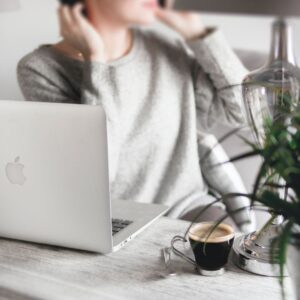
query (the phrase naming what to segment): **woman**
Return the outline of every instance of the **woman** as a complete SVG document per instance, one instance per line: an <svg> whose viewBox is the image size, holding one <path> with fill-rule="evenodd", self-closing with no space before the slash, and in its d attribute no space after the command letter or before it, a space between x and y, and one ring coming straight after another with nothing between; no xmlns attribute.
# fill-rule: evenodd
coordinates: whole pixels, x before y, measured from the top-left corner
<svg viewBox="0 0 300 300"><path fill-rule="evenodd" d="M62 41L52 46L42 46L22 59L18 66L18 76L20 85L27 100L102 105L106 113L108 122L111 199L118 199L143 202L161 203L171 206L170 217L181 217L193 207L206 204L212 200L208 195L208 186L203 177L203 170L200 165L198 147L205 135L197 135L197 130L203 131L221 120L236 126L242 122L240 90L225 88L240 83L247 72L229 46L219 30L205 28L196 14L190 13L180 13L159 8L157 0L84 0L72 7L62 5L59 9L59 16ZM173 39L158 33L137 28L153 23L157 18L179 33L183 39ZM244 222L250 220L245 214L237 221ZM88 17L82 15L83 3ZM225 187L226 192L233 189Z"/></svg>

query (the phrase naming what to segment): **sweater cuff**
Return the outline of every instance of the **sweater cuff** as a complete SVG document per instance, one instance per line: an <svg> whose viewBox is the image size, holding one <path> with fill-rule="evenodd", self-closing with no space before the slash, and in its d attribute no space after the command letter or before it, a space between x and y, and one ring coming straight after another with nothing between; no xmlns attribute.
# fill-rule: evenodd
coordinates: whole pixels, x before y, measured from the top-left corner
<svg viewBox="0 0 300 300"><path fill-rule="evenodd" d="M209 74L210 77L214 83L214 86L218 89L222 89L231 85L240 84L249 72L243 65L230 46L223 34L219 29L216 29L203 38L201 38L187 42L188 45L194 53L197 60L202 67L205 73Z"/></svg>

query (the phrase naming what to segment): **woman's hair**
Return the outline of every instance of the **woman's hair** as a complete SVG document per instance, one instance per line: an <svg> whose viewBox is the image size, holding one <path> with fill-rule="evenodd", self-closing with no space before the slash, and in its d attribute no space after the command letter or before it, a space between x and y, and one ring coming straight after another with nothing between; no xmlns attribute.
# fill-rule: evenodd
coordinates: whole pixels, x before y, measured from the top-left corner
<svg viewBox="0 0 300 300"><path fill-rule="evenodd" d="M159 0L159 3L161 7L165 7L166 3L166 1L164 0Z"/></svg>
<svg viewBox="0 0 300 300"><path fill-rule="evenodd" d="M71 6L79 2L84 3L85 0L59 0L62 4L71 5Z"/></svg>

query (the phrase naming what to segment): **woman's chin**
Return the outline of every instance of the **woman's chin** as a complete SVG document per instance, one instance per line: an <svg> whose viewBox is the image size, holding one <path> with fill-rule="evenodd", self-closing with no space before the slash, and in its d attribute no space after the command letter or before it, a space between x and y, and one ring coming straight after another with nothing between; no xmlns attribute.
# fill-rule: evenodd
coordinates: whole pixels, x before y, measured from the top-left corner
<svg viewBox="0 0 300 300"><path fill-rule="evenodd" d="M140 26L146 25L144 26L150 25L156 22L157 19L156 18L154 14L150 14L146 15L142 16L144 17L139 17L135 19L137 20L133 20L133 23L137 25L142 25Z"/></svg>
<svg viewBox="0 0 300 300"><path fill-rule="evenodd" d="M154 24L156 20L154 18L154 20L146 22L145 21L137 23L136 24L136 25L141 26L150 26Z"/></svg>

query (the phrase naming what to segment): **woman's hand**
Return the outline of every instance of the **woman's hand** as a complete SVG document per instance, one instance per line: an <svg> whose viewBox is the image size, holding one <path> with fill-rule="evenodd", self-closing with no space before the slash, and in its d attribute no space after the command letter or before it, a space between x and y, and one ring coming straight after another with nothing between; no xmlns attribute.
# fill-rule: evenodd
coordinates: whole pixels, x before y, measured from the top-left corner
<svg viewBox="0 0 300 300"><path fill-rule="evenodd" d="M156 14L158 19L170 27L181 35L186 40L192 40L196 38L200 37L206 33L206 28L203 24L200 19L199 14L191 12L178 12L174 10L170 9L166 9L158 8Z"/></svg>
<svg viewBox="0 0 300 300"><path fill-rule="evenodd" d="M72 7L65 5L60 6L58 11L59 15L60 27L60 32L63 38L75 49L82 54L85 60L92 61L98 61L103 62L105 61L104 46L102 38L99 34L82 14L83 4L77 4Z"/></svg>

